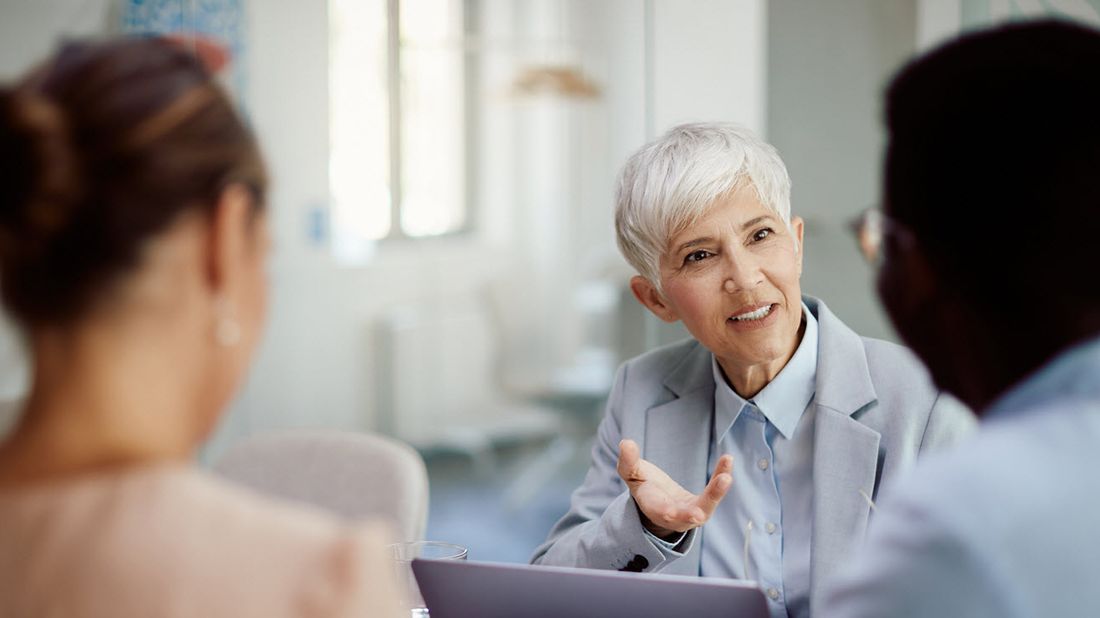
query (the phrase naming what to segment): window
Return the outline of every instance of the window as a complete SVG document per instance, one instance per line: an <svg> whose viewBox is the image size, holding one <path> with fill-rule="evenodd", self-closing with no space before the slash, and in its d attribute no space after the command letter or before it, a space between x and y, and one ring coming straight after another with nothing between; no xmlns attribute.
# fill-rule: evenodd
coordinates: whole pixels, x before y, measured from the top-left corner
<svg viewBox="0 0 1100 618"><path fill-rule="evenodd" d="M338 235L366 241L393 238L420 238L456 233L470 228L467 147L470 126L467 81L472 67L466 48L469 0L330 0L330 110L332 225Z"/></svg>

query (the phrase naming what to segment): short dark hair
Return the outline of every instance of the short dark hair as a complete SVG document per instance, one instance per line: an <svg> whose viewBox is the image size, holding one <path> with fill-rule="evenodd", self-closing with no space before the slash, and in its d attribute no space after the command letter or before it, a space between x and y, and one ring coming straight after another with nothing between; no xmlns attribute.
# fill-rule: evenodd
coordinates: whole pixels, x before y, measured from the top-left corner
<svg viewBox="0 0 1100 618"><path fill-rule="evenodd" d="M887 213L912 229L938 274L967 299L985 308L1001 305L1007 292L1024 289L1040 310L1045 301L1062 308L1087 303L1094 311L1100 303L1100 281L1095 272L1100 263L1100 31L1062 21L1022 22L963 36L905 66L888 87L885 112L889 138L885 170L885 196Z"/></svg>
<svg viewBox="0 0 1100 618"><path fill-rule="evenodd" d="M192 208L211 211L222 189L230 183L241 183L254 191L259 208L268 181L255 139L236 113L231 102L197 57L176 44L158 38L134 37L64 45L45 65L13 85L0 89L0 216L0 295L10 314L25 326L68 323L80 317L110 284L137 264L142 244L165 229L183 212Z"/></svg>

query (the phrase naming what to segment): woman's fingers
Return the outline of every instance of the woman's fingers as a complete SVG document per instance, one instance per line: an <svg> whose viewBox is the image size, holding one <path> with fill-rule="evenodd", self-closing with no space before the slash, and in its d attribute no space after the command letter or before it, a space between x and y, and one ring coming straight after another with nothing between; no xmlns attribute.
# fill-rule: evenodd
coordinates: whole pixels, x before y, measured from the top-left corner
<svg viewBox="0 0 1100 618"><path fill-rule="evenodd" d="M717 463L713 475L704 490L695 501L704 514L704 521L709 518L728 491L732 483L732 475L733 457L727 454L722 456Z"/></svg>
<svg viewBox="0 0 1100 618"><path fill-rule="evenodd" d="M640 452L638 445L632 440L627 439L620 441L619 446L620 452L617 467L617 472L624 481L631 485L644 480L639 470Z"/></svg>
<svg viewBox="0 0 1100 618"><path fill-rule="evenodd" d="M657 468L641 459L639 446L632 440L624 439L619 444L619 458L617 464L617 472L629 486L636 503L651 526L651 531L686 531L704 524L727 493L732 483L733 458L728 455L722 456L717 463L711 480L698 496L691 494Z"/></svg>
<svg viewBox="0 0 1100 618"><path fill-rule="evenodd" d="M727 454L721 456L716 465L712 478L717 476L723 473L732 474L733 466L733 459L732 455Z"/></svg>
<svg viewBox="0 0 1100 618"><path fill-rule="evenodd" d="M728 472L721 472L713 476L698 498L697 503L699 507L705 515L705 519L709 519L710 516L727 493L732 483L732 475Z"/></svg>

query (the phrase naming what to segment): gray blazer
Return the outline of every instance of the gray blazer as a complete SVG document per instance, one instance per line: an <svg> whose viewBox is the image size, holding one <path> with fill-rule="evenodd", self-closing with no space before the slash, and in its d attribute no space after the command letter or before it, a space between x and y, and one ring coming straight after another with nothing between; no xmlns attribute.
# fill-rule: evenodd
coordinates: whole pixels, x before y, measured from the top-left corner
<svg viewBox="0 0 1100 618"><path fill-rule="evenodd" d="M974 426L974 417L960 403L937 392L921 364L906 348L887 342L858 336L815 298L802 298L820 324L816 392L811 405L816 405L811 562L811 608L818 604L829 577L844 564L865 535L871 507L860 495L860 489L877 494L880 484L909 467L921 452L951 443ZM667 559L645 534L636 505L616 471L619 440L629 438L639 443L643 457L658 466L689 491L699 494L708 480L708 459L715 387L709 351L696 341L690 340L648 352L624 364L619 370L592 452L592 463L582 486L573 493L570 511L557 523L531 560L538 564L698 575L700 559L700 535L706 535L705 526L689 533L691 549L680 559Z"/></svg>

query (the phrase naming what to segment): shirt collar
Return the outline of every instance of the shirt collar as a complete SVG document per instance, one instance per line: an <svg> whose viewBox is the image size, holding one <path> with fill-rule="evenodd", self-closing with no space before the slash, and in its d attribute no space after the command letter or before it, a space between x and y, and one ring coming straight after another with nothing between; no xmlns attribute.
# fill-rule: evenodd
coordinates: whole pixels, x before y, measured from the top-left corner
<svg viewBox="0 0 1100 618"><path fill-rule="evenodd" d="M983 415L985 419L1001 416L1009 416L1017 412L1032 408L1036 405L1057 398L1089 397L1094 398L1100 395L1100 383L1095 379L1100 373L1100 337L1095 337L1070 348L1059 355L994 401Z"/></svg>
<svg viewBox="0 0 1100 618"><path fill-rule="evenodd" d="M818 326L815 318L803 302L802 311L806 325L801 342L792 357L775 378L760 391L751 401L747 401L735 392L727 383L716 358L712 355L712 370L716 387L715 396L716 432L720 429L727 431L737 419L746 404L753 404L779 431L787 440L792 437L803 412L813 397L816 389L816 377L818 354Z"/></svg>

